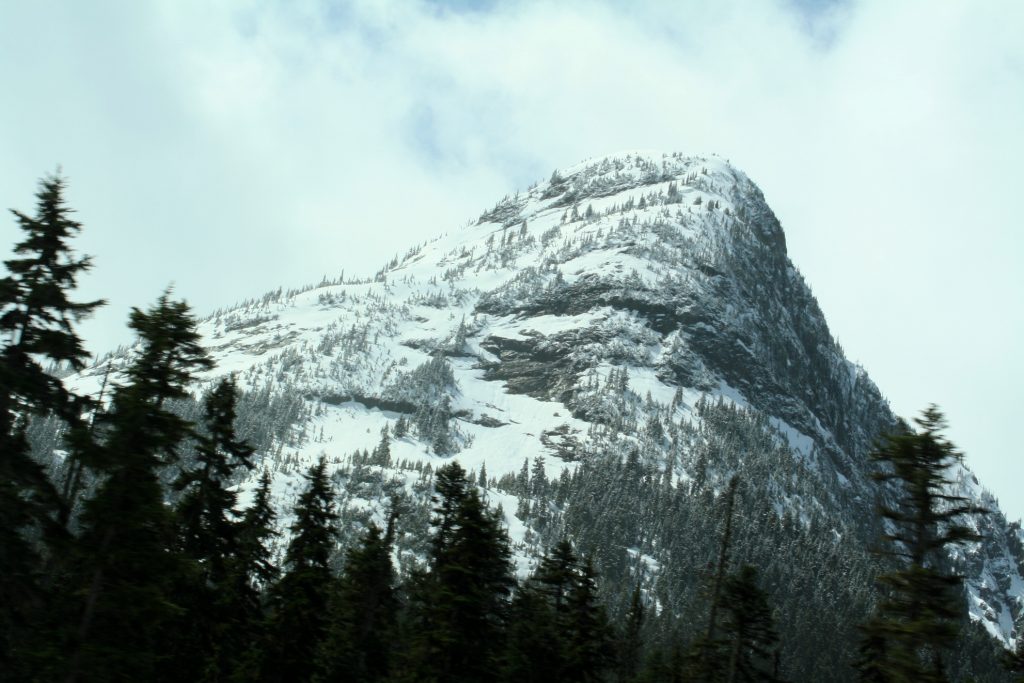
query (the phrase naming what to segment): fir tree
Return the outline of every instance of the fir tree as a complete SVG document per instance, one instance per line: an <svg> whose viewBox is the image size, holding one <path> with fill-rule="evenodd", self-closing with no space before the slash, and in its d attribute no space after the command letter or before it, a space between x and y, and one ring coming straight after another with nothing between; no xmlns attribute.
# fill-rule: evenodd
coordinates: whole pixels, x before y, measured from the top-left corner
<svg viewBox="0 0 1024 683"><path fill-rule="evenodd" d="M553 681L602 681L614 663L612 630L598 598L595 573L589 561L580 562L568 541L563 540L553 547L524 586L519 590L513 602L514 621L510 627L505 674L506 680Z"/></svg>
<svg viewBox="0 0 1024 683"><path fill-rule="evenodd" d="M238 579L247 586L251 595L255 597L264 588L272 584L278 576L278 570L273 561L269 541L279 533L275 530L276 513L270 503L271 478L268 470L264 470L254 494L252 503L245 511L236 534L237 550L231 569Z"/></svg>
<svg viewBox="0 0 1024 683"><path fill-rule="evenodd" d="M600 681L613 665L613 635L604 609L599 601L596 582L597 576L589 557L581 563L567 598L567 619L565 625L565 637L567 642L566 665L563 671L563 680L584 683Z"/></svg>
<svg viewBox="0 0 1024 683"><path fill-rule="evenodd" d="M193 468L182 471L174 483L174 488L181 493L176 512L181 546L186 555L202 565L206 583L213 586L222 585L226 574L226 563L237 551L237 495L228 485L237 468L251 469L254 449L235 435L237 389L233 379L223 379L206 398L204 408L206 433L199 437L196 452L196 464Z"/></svg>
<svg viewBox="0 0 1024 683"><path fill-rule="evenodd" d="M723 586L722 605L726 616L723 626L723 639L728 645L729 657L728 674L725 680L729 683L762 681L766 683L777 682L777 648L778 639L770 606L764 593L757 584L757 570L749 565L744 565L738 572L728 577Z"/></svg>
<svg viewBox="0 0 1024 683"><path fill-rule="evenodd" d="M646 616L639 583L634 589L619 642L618 653L618 680L622 683L633 681L639 671L643 656L643 645L642 631Z"/></svg>
<svg viewBox="0 0 1024 683"><path fill-rule="evenodd" d="M295 508L295 520L290 528L291 538L285 557L286 572L270 591L270 611L261 680L269 682L309 681L315 670L315 657L326 632L328 603L333 579L330 566L330 558L336 544L338 514L335 510L334 493L326 472L326 461L322 459L305 474L308 488L300 495Z"/></svg>
<svg viewBox="0 0 1024 683"><path fill-rule="evenodd" d="M182 471L173 485L182 495L175 510L179 548L191 565L191 572L177 592L188 611L182 618L173 643L178 648L179 674L189 662L194 666L194 673L184 677L190 680L220 680L231 667L230 661L249 644L246 639L250 634L246 605L249 601L247 586L233 575L232 565L238 561L240 524L236 493L227 486L237 468L251 469L254 449L235 435L237 390L233 379L223 379L205 398L205 433L198 437L195 467Z"/></svg>
<svg viewBox="0 0 1024 683"><path fill-rule="evenodd" d="M8 274L0 280L0 679L15 674L16 635L29 629L28 619L42 607L43 597L38 584L42 561L36 545L28 537L40 535L51 543L61 540L62 502L42 467L31 456L25 434L30 416L53 413L77 428L84 401L68 392L60 381L46 372L41 362L64 363L81 370L87 355L73 325L93 312L102 302L77 303L68 298L80 275L90 268L90 258L76 256L67 241L81 230L81 224L72 220L63 196L66 181L56 175L41 180L35 217L12 211L25 236L14 248L15 258L4 261Z"/></svg>
<svg viewBox="0 0 1024 683"><path fill-rule="evenodd" d="M722 642L719 638L719 614L721 594L726 581L732 538L732 522L735 499L739 484L739 478L735 475L730 479L725 501L725 522L714 576L712 580L707 630L696 642L688 662L689 675L698 681L711 682L721 680L726 669L727 661Z"/></svg>
<svg viewBox="0 0 1024 683"><path fill-rule="evenodd" d="M263 657L263 648L267 640L267 625L263 612L263 600L264 590L275 583L279 575L279 571L273 560L269 542L279 534L275 529L276 515L270 503L271 478L268 471L264 470L254 493L252 503L244 512L236 533L237 549L228 566L229 584L239 598L236 620L241 638L247 645L232 654L229 666L232 672L231 680L239 682L258 679Z"/></svg>
<svg viewBox="0 0 1024 683"><path fill-rule="evenodd" d="M191 433L191 425L167 409L167 402L185 397L192 372L213 367L201 346L188 306L183 302L172 302L165 293L147 313L134 308L129 325L139 334L139 355L127 372L128 384L115 389L112 410L102 421L106 437L101 447L92 450L88 464L101 474L101 482L94 496L86 502L81 522L75 594L84 596L67 651L71 653L66 680L158 680L168 671L157 668L165 655L166 628L180 609L174 592L184 570L181 556L175 552L173 526L159 478L161 469L176 462L178 445Z"/></svg>
<svg viewBox="0 0 1024 683"><path fill-rule="evenodd" d="M390 670L396 625L397 605L394 584L395 578L390 556L394 519L393 515L384 534L376 525L371 525L359 546L349 550L343 573L337 582L330 603L328 632L318 652L316 682L321 683L369 683L386 680Z"/></svg>
<svg viewBox="0 0 1024 683"><path fill-rule="evenodd" d="M465 471L455 462L437 470L435 482L433 533L429 555L429 574L421 575L413 591L413 618L416 625L410 661L417 680L440 680L461 683L493 680L501 650L508 609L508 600L513 583L508 539L496 516L488 510L475 489L467 480Z"/></svg>
<svg viewBox="0 0 1024 683"><path fill-rule="evenodd" d="M941 434L946 427L945 419L935 406L930 406L916 421L921 431L891 435L871 456L880 467L874 479L893 485L897 499L895 505L882 504L879 511L891 530L885 537L900 568L878 578L884 593L876 614L863 626L862 657L858 664L861 679L902 683L913 681L936 683L947 681L944 661L958 634L957 621L962 611L958 590L963 578L945 569L948 548L979 538L961 521L964 515L985 512L963 497L946 493L950 468L962 462L962 454Z"/></svg>

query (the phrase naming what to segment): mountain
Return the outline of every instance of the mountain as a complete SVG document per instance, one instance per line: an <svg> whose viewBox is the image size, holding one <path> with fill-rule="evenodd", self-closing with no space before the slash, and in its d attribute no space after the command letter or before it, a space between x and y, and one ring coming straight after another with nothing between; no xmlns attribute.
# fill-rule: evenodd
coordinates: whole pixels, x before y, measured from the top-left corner
<svg viewBox="0 0 1024 683"><path fill-rule="evenodd" d="M234 372L243 391L239 430L257 447L262 466L271 471L283 529L307 466L325 454L344 507L345 545L371 518L382 524L388 501L399 500L397 559L403 572L414 567L426 544L431 471L454 458L474 474L491 505L503 509L520 569L526 573L540 551L566 534L595 559L614 613L638 583L664 636L690 637L700 629L705 581L721 538L723 490L734 473L740 477L732 561L757 564L779 617L784 672L794 680L845 680L856 644L855 624L865 619L876 599L873 579L887 561L871 552L882 532L874 505L892 494L873 481L868 455L880 434L898 426L898 419L864 369L846 360L807 284L788 257L783 229L754 182L721 159L629 152L586 161L501 201L467 226L410 249L367 280L325 281L296 290L279 290L212 314L199 328L218 365L203 382ZM949 558L968 577L964 599L969 618L1002 644L1013 643L1024 620L1024 537L966 467L960 467L952 491L996 512L970 520L984 537ZM125 367L134 350L124 348L65 381L78 392L97 394L107 373ZM259 475L255 472L238 487L249 492ZM954 666L973 667L968 650Z"/></svg>

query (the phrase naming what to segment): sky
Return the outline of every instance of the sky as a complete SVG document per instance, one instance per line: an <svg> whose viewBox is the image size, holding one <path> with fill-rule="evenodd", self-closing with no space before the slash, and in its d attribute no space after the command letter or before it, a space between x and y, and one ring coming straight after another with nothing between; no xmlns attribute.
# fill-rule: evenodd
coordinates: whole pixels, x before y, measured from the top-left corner
<svg viewBox="0 0 1024 683"><path fill-rule="evenodd" d="M370 276L393 255L474 218L499 198L587 158L632 148L722 155L760 185L785 230L790 256L807 279L848 357L864 366L900 415L912 416L932 402L946 410L951 436L1012 520L1024 516L1024 459L1015 430L1024 399L1024 227L1019 206L1024 180L1024 4L1016 0L737 0L652 2L435 0L245 0L215 3L186 0L62 2L0 2L0 206L31 211L38 178L59 168L69 181L68 199L85 227L75 246L94 257L95 269L81 281L80 297L107 297L109 304L81 328L91 350L99 353L131 340L124 325L131 306L146 307L169 285L201 315L280 286L298 286L341 274ZM10 217L0 220L0 251L20 235Z"/></svg>

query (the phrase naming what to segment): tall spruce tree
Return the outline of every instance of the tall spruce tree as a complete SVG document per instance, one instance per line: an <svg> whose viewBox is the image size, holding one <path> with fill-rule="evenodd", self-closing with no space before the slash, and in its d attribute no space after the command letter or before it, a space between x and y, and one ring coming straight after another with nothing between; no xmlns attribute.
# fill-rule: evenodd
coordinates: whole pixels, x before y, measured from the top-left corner
<svg viewBox="0 0 1024 683"><path fill-rule="evenodd" d="M390 556L394 523L392 516L384 533L375 525L370 526L360 544L348 551L344 570L337 582L330 602L328 632L318 653L318 670L314 680L318 683L372 683L388 680L393 654L398 602L395 592L395 578Z"/></svg>
<svg viewBox="0 0 1024 683"><path fill-rule="evenodd" d="M618 659L618 680L622 683L627 683L634 680L640 670L644 652L644 645L642 631L646 617L646 612L639 583L634 589L618 643L617 653Z"/></svg>
<svg viewBox="0 0 1024 683"><path fill-rule="evenodd" d="M597 594L596 575L589 561L579 561L569 541L563 540L554 546L545 556L534 573L517 592L512 605L513 620L510 626L505 663L505 681L527 680L537 682L575 682L604 680L615 664L613 632Z"/></svg>
<svg viewBox="0 0 1024 683"><path fill-rule="evenodd" d="M414 634L410 659L411 673L415 680L472 683L494 680L504 640L510 592L513 585L508 538L497 517L480 498L475 487L468 482L465 470L455 462L438 469L435 480L433 535L428 559L429 573L420 577L413 591Z"/></svg>
<svg viewBox="0 0 1024 683"><path fill-rule="evenodd" d="M720 637L719 631L720 623L721 595L726 582L732 542L732 525L735 500L740 481L735 474L730 480L725 496L725 511L724 527L714 574L711 581L710 600L706 631L694 644L687 663L687 673L693 680L708 683L722 680L727 669L728 658L725 647L725 643Z"/></svg>
<svg viewBox="0 0 1024 683"><path fill-rule="evenodd" d="M300 496L294 509L295 519L290 528L291 538L285 557L286 572L270 591L270 609L261 678L268 683L281 683L310 680L315 672L316 655L326 634L328 605L333 579L330 562L337 540L337 515L334 502L335 494L327 475L326 462L322 457L306 474L307 488Z"/></svg>
<svg viewBox="0 0 1024 683"><path fill-rule="evenodd" d="M597 576L590 558L579 563L574 582L569 591L567 603L568 612L563 631L566 642L566 663L563 680L578 683L591 683L604 680L614 665L613 633L603 606L598 599Z"/></svg>
<svg viewBox="0 0 1024 683"><path fill-rule="evenodd" d="M963 578L947 569L949 548L979 538L963 521L964 515L986 512L963 497L948 493L950 469L962 461L962 454L943 436L947 423L936 406L930 406L915 421L920 429L888 436L871 457L880 467L874 479L889 485L896 497L895 504L882 504L878 510L890 529L883 537L900 568L878 578L883 592L877 612L862 628L861 658L858 663L861 679L891 683L943 683L947 680L944 659L956 640L958 619L963 609L958 590Z"/></svg>
<svg viewBox="0 0 1024 683"><path fill-rule="evenodd" d="M250 596L256 598L263 589L273 584L278 576L278 569L273 561L270 540L278 535L275 528L276 514L271 504L271 477L268 470L264 470L253 495L253 502L244 512L236 534L237 551L231 569L237 580L247 585Z"/></svg>
<svg viewBox="0 0 1024 683"><path fill-rule="evenodd" d="M127 383L114 389L112 410L102 419L103 443L89 453L88 465L100 474L101 484L85 505L81 520L82 532L77 547L78 567L72 579L72 601L77 607L72 635L64 650L71 655L63 678L70 683L77 680L163 680L170 671L160 667L166 652L167 628L180 609L174 590L184 569L183 558L175 550L174 527L159 478L161 470L177 463L179 444L192 433L191 424L168 409L168 402L185 397L193 373L214 366L203 348L187 303L172 301L166 292L149 311L132 310L129 326L139 334L138 354L126 374Z"/></svg>
<svg viewBox="0 0 1024 683"><path fill-rule="evenodd" d="M247 621L248 590L244 583L236 580L232 569L241 550L238 535L242 527L238 519L241 513L236 510L237 494L228 487L233 474L240 468L251 469L254 449L235 434L237 390L233 378L222 379L204 400L204 431L198 435L194 466L181 471L173 486L181 494L175 512L179 549L189 563L190 571L176 591L186 612L182 616L169 650L176 647L177 670L183 680L222 680L238 653L245 650L250 632Z"/></svg>
<svg viewBox="0 0 1024 683"><path fill-rule="evenodd" d="M25 659L17 654L21 637L30 629L31 616L43 609L44 594L38 586L41 560L37 539L42 538L52 543L61 539L60 526L62 502L42 466L31 457L25 432L30 418L53 413L75 427L86 402L67 391L59 380L45 372L42 362L63 363L80 370L88 356L73 324L90 315L103 301L74 302L68 297L79 276L91 267L90 258L76 256L68 241L81 230L81 224L71 219L64 197L65 181L57 175L41 180L34 217L12 211L25 237L14 247L15 257L4 262L8 274L0 279L0 679L18 675L18 663Z"/></svg>
<svg viewBox="0 0 1024 683"><path fill-rule="evenodd" d="M778 679L778 637L776 633L772 611L764 591L758 586L756 569L750 565L745 565L725 580L722 592L722 605L725 616L723 624L723 638L728 648L728 658L727 683L746 682L777 683Z"/></svg>
<svg viewBox="0 0 1024 683"><path fill-rule="evenodd" d="M275 528L276 514L271 503L271 476L265 469L254 492L252 502L244 512L236 533L237 549L228 566L228 581L232 591L240 597L235 623L240 629L240 637L247 645L229 654L231 675L229 680L239 682L258 680L263 658L263 648L268 640L268 624L264 614L264 591L276 582L280 571L274 563L270 541L279 534Z"/></svg>

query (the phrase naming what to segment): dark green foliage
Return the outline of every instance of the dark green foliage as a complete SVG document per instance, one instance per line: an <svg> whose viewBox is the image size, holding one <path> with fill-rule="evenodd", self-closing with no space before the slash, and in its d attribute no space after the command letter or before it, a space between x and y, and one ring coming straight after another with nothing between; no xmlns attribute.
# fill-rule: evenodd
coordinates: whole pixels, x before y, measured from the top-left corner
<svg viewBox="0 0 1024 683"><path fill-rule="evenodd" d="M274 537L278 535L274 527L276 515L270 503L270 494L271 478L269 472L264 470L254 494L253 503L245 510L237 532L237 548L236 561L232 567L232 571L237 574L237 578L245 583L254 597L265 587L270 585L278 577L278 569L273 563L268 543Z"/></svg>
<svg viewBox="0 0 1024 683"><path fill-rule="evenodd" d="M1014 651L1006 653L1004 657L1004 665L1009 672L1015 674L1014 680L1020 682L1024 681L1024 652L1019 644Z"/></svg>
<svg viewBox="0 0 1024 683"><path fill-rule="evenodd" d="M24 237L14 248L15 257L4 261L8 273L0 281L0 680L16 673L18 641L31 626L33 615L45 609L45 596L39 585L43 559L33 538L43 538L51 548L65 540L60 525L64 503L41 466L31 458L26 434L30 417L52 414L73 427L79 426L79 415L87 402L69 393L57 378L47 373L41 363L66 364L79 370L88 356L72 324L91 314L102 302L77 303L68 298L80 275L90 268L90 258L76 256L67 242L82 229L63 200L65 181L56 175L41 180L34 218L13 210Z"/></svg>
<svg viewBox="0 0 1024 683"><path fill-rule="evenodd" d="M309 681L315 670L315 658L327 629L327 611L333 579L329 561L337 541L337 515L334 502L334 493L327 475L326 462L322 459L306 473L307 488L299 497L294 511L295 519L290 529L292 535L285 557L285 572L279 581L270 588L267 638L263 647L261 680L271 682Z"/></svg>
<svg viewBox="0 0 1024 683"><path fill-rule="evenodd" d="M986 512L962 497L945 493L950 468L962 461L962 456L942 434L947 424L938 409L932 405L916 421L922 431L891 435L871 457L881 467L875 479L894 485L896 501L880 505L880 513L893 530L883 535L899 568L878 578L883 596L876 613L863 627L862 656L858 664L863 680L881 680L899 683L914 681L941 683L948 680L946 660L956 641L963 604L958 588L963 578L945 568L947 548L979 537L961 521L964 515Z"/></svg>
<svg viewBox="0 0 1024 683"><path fill-rule="evenodd" d="M506 681L603 681L614 665L614 636L603 607L598 601L595 571L589 561L579 561L568 541L561 541L546 555L533 575L521 588L513 601L513 620L509 634L506 658Z"/></svg>
<svg viewBox="0 0 1024 683"><path fill-rule="evenodd" d="M116 678L156 681L165 655L165 628L181 613L180 600L174 593L187 569L183 556L174 552L174 527L158 476L162 468L175 463L179 444L191 434L191 425L167 410L166 403L185 396L192 371L209 369L212 364L199 344L195 324L185 303L171 301L166 293L148 313L135 309L131 315L131 327L139 334L140 348L135 362L127 371L128 383L115 389L112 409L103 419L103 444L90 450L86 464L104 477L94 496L86 502L81 521L82 531L77 547L78 562L71 581L75 591L67 598L75 605L75 629L66 648L71 653L67 680L106 680Z"/></svg>
<svg viewBox="0 0 1024 683"><path fill-rule="evenodd" d="M181 546L186 555L201 564L208 582L215 585L223 582L226 574L225 562L235 555L237 544L236 504L237 496L227 485L238 468L252 469L253 448L235 435L235 411L237 389L232 378L221 381L205 399L205 433L199 436L194 467L181 472L173 486L181 494L176 510Z"/></svg>
<svg viewBox="0 0 1024 683"><path fill-rule="evenodd" d="M462 682L491 681L498 664L506 625L509 597L513 582L507 536L494 513L488 509L466 477L466 472L455 462L438 469L435 481L433 535L428 559L429 573L420 575L412 590L412 641L409 662L413 680Z"/></svg>
<svg viewBox="0 0 1024 683"><path fill-rule="evenodd" d="M619 682L625 682L632 681L638 674L643 658L644 651L642 631L645 623L646 611L641 594L640 586L638 584L634 589L618 643L617 653L618 657L617 672Z"/></svg>
<svg viewBox="0 0 1024 683"><path fill-rule="evenodd" d="M728 649L727 681L756 681L777 682L778 653L776 649L778 637L775 631L773 615L765 594L758 585L756 568L745 564L741 569L726 580L723 587L722 604L725 614L722 632L723 640Z"/></svg>
<svg viewBox="0 0 1024 683"><path fill-rule="evenodd" d="M390 670L393 653L398 605L394 587L395 579L390 557L393 520L385 533L371 524L360 545L349 550L343 573L338 580L330 602L328 632L318 652L316 682L321 683L370 683L386 680Z"/></svg>
<svg viewBox="0 0 1024 683"><path fill-rule="evenodd" d="M245 570L239 534L244 528L237 518L242 514L236 510L237 494L227 486L237 468L252 468L253 449L235 435L235 410L237 390L233 379L223 379L206 397L204 405L204 433L198 435L194 467L182 471L172 487L181 493L175 512L179 551L189 563L189 573L176 591L185 609L169 648L175 650L180 672L191 663L193 672L180 678L192 680L220 680L232 667L232 661L245 651L253 629L252 594Z"/></svg>

